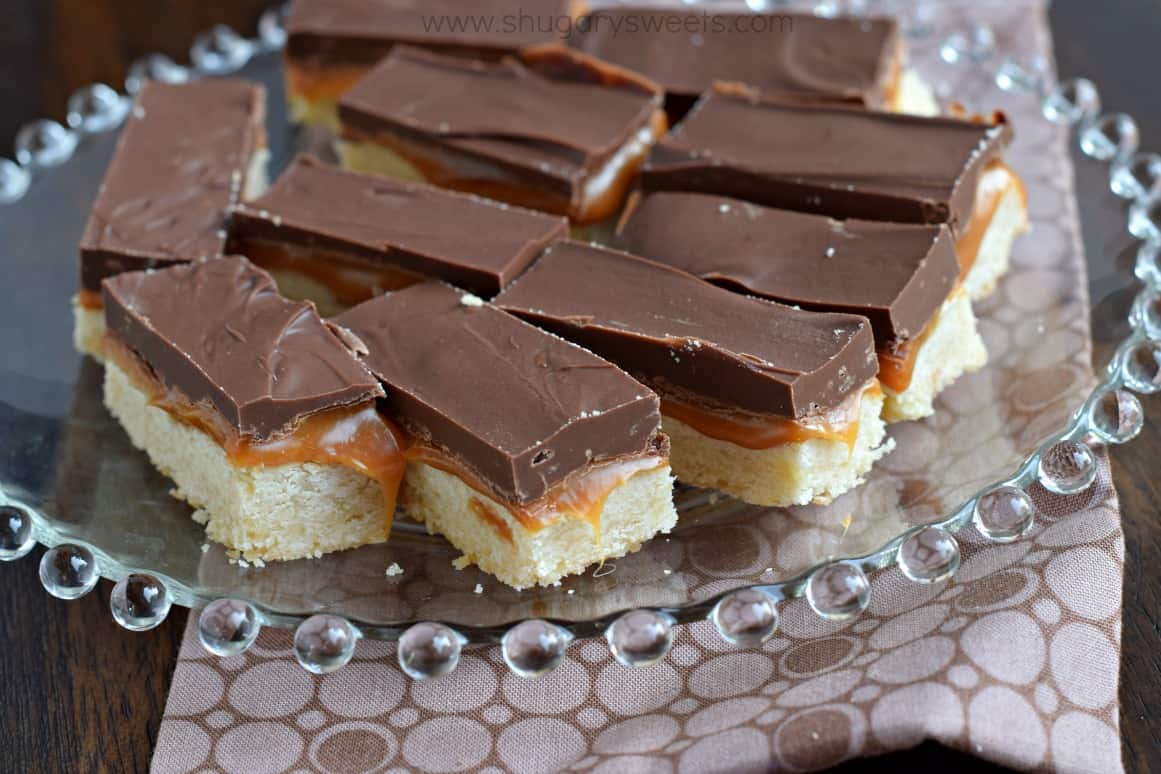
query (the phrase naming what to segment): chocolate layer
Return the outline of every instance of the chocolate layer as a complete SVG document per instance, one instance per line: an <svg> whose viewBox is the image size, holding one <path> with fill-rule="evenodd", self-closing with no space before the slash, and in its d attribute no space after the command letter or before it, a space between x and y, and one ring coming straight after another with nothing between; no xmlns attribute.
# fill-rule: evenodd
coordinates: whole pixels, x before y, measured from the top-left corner
<svg viewBox="0 0 1161 774"><path fill-rule="evenodd" d="M522 271L549 242L568 236L567 220L437 188L354 173L327 166L310 157L299 157L261 197L238 206L232 213L230 231L232 249L251 239L324 250L357 260L389 265L420 274L440 278L491 297Z"/></svg>
<svg viewBox="0 0 1161 774"><path fill-rule="evenodd" d="M859 314L871 320L878 350L894 350L922 331L954 287L960 274L953 240L947 226L841 220L768 208L715 195L659 192L642 197L631 207L614 240L615 246L683 270L724 287L813 310Z"/></svg>
<svg viewBox="0 0 1161 774"><path fill-rule="evenodd" d="M262 86L244 81L213 78L181 85L150 81L143 86L125 123L81 240L81 287L99 292L102 278L121 272L163 266L208 256L221 256L225 243L226 210L239 201L253 154L265 147L265 93Z"/></svg>
<svg viewBox="0 0 1161 774"><path fill-rule="evenodd" d="M287 40L286 55L293 61L305 60L319 66L374 64L398 44L412 45L456 55L493 59L515 52L522 47L551 40L559 36L558 31L570 16L571 0L399 0L293 0L286 21Z"/></svg>
<svg viewBox="0 0 1161 774"><path fill-rule="evenodd" d="M543 496L550 487L592 462L655 452L660 422L658 397L613 365L584 350L548 334L448 285L432 281L374 298L333 319L367 345L363 363L385 383L390 414L414 435L450 454L485 481L503 501L522 504Z"/></svg>
<svg viewBox="0 0 1161 774"><path fill-rule="evenodd" d="M338 334L317 313L312 303L293 303L279 296L271 277L242 258L233 256L175 266L164 270L123 273L102 283L109 334L136 354L163 384L178 390L193 403L210 403L241 435L265 440L291 430L300 418L327 409L374 399L383 394L378 382L358 362Z"/></svg>
<svg viewBox="0 0 1161 774"><path fill-rule="evenodd" d="M877 366L870 326L865 319L854 315L805 312L756 298L735 294L672 268L628 254L570 240L550 246L530 269L495 300L499 306L606 357L667 397L675 397L705 408L801 418L833 407L875 375Z"/></svg>
<svg viewBox="0 0 1161 774"><path fill-rule="evenodd" d="M746 90L720 85L705 95L688 115L655 148L641 175L645 189L714 193L768 206L845 218L925 223L949 222L954 230L970 216L979 173L989 161L999 158L1012 132L1000 115L995 125L947 117L929 118L835 106L798 104L764 99Z"/></svg>
<svg viewBox="0 0 1161 774"><path fill-rule="evenodd" d="M636 71L658 82L671 98L688 105L716 81L742 82L766 93L798 95L857 102L876 107L886 107L893 84L899 43L895 21L884 18L830 18L800 13L708 12L694 9L657 9L627 7L602 9L583 16L573 27L567 43L589 54Z"/></svg>
<svg viewBox="0 0 1161 774"><path fill-rule="evenodd" d="M495 179L496 172L577 203L585 177L606 162L640 130L648 126L661 105L661 93L641 80L578 57L565 64L563 49L538 49L521 61L510 59L495 63L457 59L399 46L340 101L339 112L345 138L360 140L387 133L436 152L453 153L463 162L486 165L477 172L465 165L460 176L488 182Z"/></svg>

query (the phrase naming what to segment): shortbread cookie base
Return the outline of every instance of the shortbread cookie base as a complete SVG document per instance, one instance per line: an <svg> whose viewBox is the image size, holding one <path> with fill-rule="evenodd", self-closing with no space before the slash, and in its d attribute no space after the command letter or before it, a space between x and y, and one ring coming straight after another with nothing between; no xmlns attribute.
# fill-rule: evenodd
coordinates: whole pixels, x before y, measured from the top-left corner
<svg viewBox="0 0 1161 774"><path fill-rule="evenodd" d="M106 330L105 314L103 309L93 309L82 306L75 296L72 301L74 320L73 342L76 350L92 357L100 362L104 361L102 344Z"/></svg>
<svg viewBox="0 0 1161 774"><path fill-rule="evenodd" d="M335 134L339 133L340 125L338 115L337 102L330 100L309 100L299 94L288 94L288 109L291 122L320 128Z"/></svg>
<svg viewBox="0 0 1161 774"><path fill-rule="evenodd" d="M906 390L900 393L883 386L886 398L883 410L884 421L893 422L919 419L934 414L934 402L939 393L963 374L973 372L984 366L987 361L987 352L978 330L968 294L962 291L958 291L940 307L931 333L922 344L914 365L910 384Z"/></svg>
<svg viewBox="0 0 1161 774"><path fill-rule="evenodd" d="M516 589L555 583L565 576L582 572L593 564L637 551L642 544L657 534L670 531L678 517L672 501L672 475L668 466L635 474L610 494L601 511L599 537L589 522L569 516L536 530L526 529L506 506L470 487L459 477L424 463L412 462L408 466L399 500L409 516L424 523L430 533L444 535L463 555L457 566L475 565ZM493 524L476 514L481 505L505 526Z"/></svg>
<svg viewBox="0 0 1161 774"><path fill-rule="evenodd" d="M938 116L941 112L939 104L931 88L915 70L905 68L900 75L891 109L896 112L922 116Z"/></svg>
<svg viewBox="0 0 1161 774"><path fill-rule="evenodd" d="M207 433L173 419L165 410L149 404L146 394L136 388L118 364L108 360L105 366L104 397L106 405L124 428L133 444L147 453L154 466L178 485L171 494L195 507L194 520L205 524L208 537L249 560L287 560L311 557L387 540L388 527L382 490L377 482L345 466L308 463L263 467L234 466L220 446Z"/></svg>
<svg viewBox="0 0 1161 774"><path fill-rule="evenodd" d="M972 301L979 300L993 292L999 280L1008 271L1014 239L1028 229L1028 212L1023 194L1017 181L1013 181L1002 195L991 220L981 239L977 255L962 284L963 288Z"/></svg>
<svg viewBox="0 0 1161 774"><path fill-rule="evenodd" d="M859 484L874 462L895 447L892 439L885 442L885 426L880 416L884 398L877 391L862 396L859 412L859 427L853 447L841 440L816 439L784 444L761 450L749 449L730 442L709 437L673 417L663 416L662 429L671 439L671 463L678 480L691 485L716 489L750 503L767 506L825 504Z"/></svg>

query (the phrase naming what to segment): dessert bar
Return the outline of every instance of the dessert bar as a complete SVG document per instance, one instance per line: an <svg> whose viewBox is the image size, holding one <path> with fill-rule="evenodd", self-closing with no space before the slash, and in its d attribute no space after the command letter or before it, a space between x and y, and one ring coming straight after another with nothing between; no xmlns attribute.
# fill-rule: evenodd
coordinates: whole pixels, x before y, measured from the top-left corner
<svg viewBox="0 0 1161 774"><path fill-rule="evenodd" d="M495 61L526 46L554 40L579 11L579 0L293 0L286 19L287 42L283 59L292 119L335 129L337 100L398 44L417 46L441 53Z"/></svg>
<svg viewBox="0 0 1161 774"><path fill-rule="evenodd" d="M959 286L959 266L948 226L847 220L774 209L709 194L658 192L636 199L628 208L614 243L617 247L675 267L723 287L812 310L858 314L870 319L879 359L879 379L886 396L883 415L887 421L917 419L934 413L934 397L963 373L979 369L987 359L967 294Z"/></svg>
<svg viewBox="0 0 1161 774"><path fill-rule="evenodd" d="M553 44L523 51L520 58L495 63L457 59L399 46L340 101L341 153L346 168L427 182L550 213L568 216L576 224L589 225L616 215L650 147L667 129L660 90L641 78Z"/></svg>
<svg viewBox="0 0 1161 774"><path fill-rule="evenodd" d="M871 328L866 318L848 314L808 312L721 289L684 272L628 254L570 240L550 246L526 273L497 297L497 305L608 358L657 391L662 399L663 428L672 441L672 464L679 481L717 489L761 506L824 503L859 483L875 459L887 451L880 413L884 397L875 378L877 365Z"/></svg>
<svg viewBox="0 0 1161 774"><path fill-rule="evenodd" d="M675 523L667 439L661 433L657 396L606 360L523 322L468 293L434 280L371 299L333 319L361 343L362 361L385 385L387 411L412 437L401 501L407 512L462 551L461 565L474 564L516 588L553 583L592 564L634 551L655 534L668 531Z"/></svg>
<svg viewBox="0 0 1161 774"><path fill-rule="evenodd" d="M270 276L241 257L223 257L156 270L124 273L103 282L107 321L104 401L134 444L146 452L154 466L177 483L173 494L195 506L194 518L205 523L208 537L249 560L296 559L385 540L390 530L397 491L405 469L402 436L376 409L383 392L377 380L359 364L340 332L326 323L311 304L281 299Z"/></svg>
<svg viewBox="0 0 1161 774"><path fill-rule="evenodd" d="M825 17L807 13L708 12L690 8L661 9L629 6L599 9L581 18L572 27L567 43L588 54L641 73L660 84L666 93L667 106L673 119L685 113L702 93L718 81L743 83L765 93L831 101L845 101L880 109L930 115L938 113L938 106L930 90L913 71L906 69L904 46L893 18Z"/></svg>
<svg viewBox="0 0 1161 774"><path fill-rule="evenodd" d="M545 245L568 234L566 219L424 185L359 174L324 165L310 156L297 158L261 197L236 207L231 214L229 250L244 255L273 274L283 295L313 300L326 315L361 302L379 293L413 284L427 277L439 278L490 298L522 271Z"/></svg>
<svg viewBox="0 0 1161 774"><path fill-rule="evenodd" d="M224 247L226 210L241 198L259 193L266 183L265 91L258 85L238 80L211 79L179 85L148 81L140 91L123 127L113 156L95 200L80 243L80 291L74 302L76 349L97 356L104 330L100 281L118 272L164 266L206 256L220 256Z"/></svg>
<svg viewBox="0 0 1161 774"><path fill-rule="evenodd" d="M989 292L1008 267L1012 241L1028 226L1024 186L1001 157L1012 132L1001 114L994 123L948 117L917 117L832 105L805 104L765 99L746 89L719 86L704 96L680 124L656 145L641 174L644 189L712 193L772 207L826 215L831 217L918 223L949 223L954 236L965 289L974 300Z"/></svg>

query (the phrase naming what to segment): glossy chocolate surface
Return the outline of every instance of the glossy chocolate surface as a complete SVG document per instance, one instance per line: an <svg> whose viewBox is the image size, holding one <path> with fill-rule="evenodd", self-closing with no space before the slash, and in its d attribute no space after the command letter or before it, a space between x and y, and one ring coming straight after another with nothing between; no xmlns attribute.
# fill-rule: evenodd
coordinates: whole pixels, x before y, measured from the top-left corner
<svg viewBox="0 0 1161 774"><path fill-rule="evenodd" d="M860 102L876 107L885 106L892 80L898 44L896 24L888 18L826 18L812 14L794 13L713 12L698 9L600 8L577 21L567 42L584 52L638 72L659 83L670 97L690 101L719 81L741 82L767 93L799 95Z"/></svg>
<svg viewBox="0 0 1161 774"><path fill-rule="evenodd" d="M989 161L1000 157L1011 131L1002 118L995 125L951 117L930 118L836 106L769 100L742 89L720 86L705 95L681 123L657 144L643 170L642 185L645 189L713 193L780 208L844 218L920 223L948 222L954 230L969 218L980 172Z"/></svg>
<svg viewBox="0 0 1161 774"><path fill-rule="evenodd" d="M102 278L124 271L154 268L208 256L221 256L226 240L225 225L227 210L239 200L253 154L264 147L265 90L259 85L239 80L211 78L187 84L170 84L154 81L146 82L131 109L92 209L80 244L82 288L99 292Z"/></svg>
<svg viewBox="0 0 1161 774"><path fill-rule="evenodd" d="M875 375L877 366L870 325L864 317L806 312L764 300L735 294L681 271L628 254L570 240L550 246L525 274L497 297L496 304L612 360L666 397L673 397L708 408L800 418L833 407Z"/></svg>
<svg viewBox="0 0 1161 774"><path fill-rule="evenodd" d="M324 410L366 401L383 395L378 381L361 366L337 332L319 316L312 303L291 302L279 296L271 276L242 258L233 256L189 263L161 270L124 273L103 282L105 309L109 335L136 354L164 385L178 390L193 403L208 402L242 435L264 440L292 430L299 419Z"/></svg>
<svg viewBox="0 0 1161 774"><path fill-rule="evenodd" d="M707 194L661 192L646 195L631 206L614 240L614 246L688 272L723 287L814 310L860 314L871 320L878 349L893 350L921 332L953 289L960 274L953 240L947 225L900 224L830 218L763 207L746 202Z"/></svg>
<svg viewBox="0 0 1161 774"><path fill-rule="evenodd" d="M503 502L526 503L543 496L550 487L593 462L658 452L659 398L611 363L443 283L432 281L374 298L332 319L349 330L367 347L363 363L385 383L389 414L422 442L434 444L478 475Z"/></svg>
<svg viewBox="0 0 1161 774"><path fill-rule="evenodd" d="M400 46L340 100L339 113L345 138L367 140L385 132L407 142L455 154L463 165L478 162L488 167L477 174L486 181L497 169L528 184L572 198L578 196L583 178L607 161L653 119L662 102L660 92L586 58L577 58L570 67L563 67L561 56L546 56L542 49L523 61L508 59L498 63L464 60ZM464 177L475 177L470 169L464 169Z"/></svg>
<svg viewBox="0 0 1161 774"><path fill-rule="evenodd" d="M568 0L395 0L293 0L287 18L287 56L293 61L308 60L320 65L373 64L398 44L420 46L445 53L495 59L515 52L522 47L555 39L568 19L572 3Z"/></svg>
<svg viewBox="0 0 1161 774"><path fill-rule="evenodd" d="M469 195L450 192L430 186L344 171L305 156L298 158L261 197L238 206L232 213L230 228L231 245L253 239L322 250L441 279L491 297L522 271L547 244L568 235L567 220Z"/></svg>

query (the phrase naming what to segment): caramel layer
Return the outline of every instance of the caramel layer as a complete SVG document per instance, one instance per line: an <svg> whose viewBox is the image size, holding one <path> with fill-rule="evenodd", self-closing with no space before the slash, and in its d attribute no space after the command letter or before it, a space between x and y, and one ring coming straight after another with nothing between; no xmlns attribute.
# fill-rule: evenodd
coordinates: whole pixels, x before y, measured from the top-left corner
<svg viewBox="0 0 1161 774"><path fill-rule="evenodd" d="M80 307L86 309L96 311L102 310L104 307L103 297L99 290L90 290L82 287L78 292L77 297L77 302Z"/></svg>
<svg viewBox="0 0 1161 774"><path fill-rule="evenodd" d="M386 525L389 533L395 510L397 494L406 466L406 437L388 420L377 411L373 402L335 408L304 417L290 433L281 437L262 441L240 435L215 409L192 402L182 393L161 383L138 357L114 337L106 336L106 355L122 368L136 387L147 395L150 404L164 410L175 419L206 433L218 443L232 464L241 467L275 466L308 463L341 465L352 468L378 483L383 491Z"/></svg>
<svg viewBox="0 0 1161 774"><path fill-rule="evenodd" d="M1014 186L1019 192L1024 205L1027 206L1027 194L1024 184L1011 168L999 160L990 163L981 173L977 187L972 212L966 225L956 238L956 252L960 262L961 279L966 276L976 262L984 236L996 214L1003 196Z"/></svg>
<svg viewBox="0 0 1161 774"><path fill-rule="evenodd" d="M931 336L937 326L940 315L938 311L928 322L919 334L906 342L895 352L880 350L876 352L879 362L878 380L885 386L897 393L905 392L910 385L918 355L927 339ZM962 288L957 284L948 297L949 299L962 292Z"/></svg>
<svg viewBox="0 0 1161 774"><path fill-rule="evenodd" d="M244 240L234 248L260 267L274 273L285 272L299 274L327 288L340 305L353 306L385 292L401 289L423 280L421 276L397 267L357 260L335 252L319 248L288 246L264 240Z"/></svg>
<svg viewBox="0 0 1161 774"><path fill-rule="evenodd" d="M784 417L731 414L709 411L672 398L662 398L661 410L663 415L671 417L691 427L707 437L725 441L752 450L764 450L785 444L816 440L835 440L843 442L852 449L858 435L860 406L864 395L882 392L878 381L872 380L866 387L847 399L838 407L819 416L796 419Z"/></svg>
<svg viewBox="0 0 1161 774"><path fill-rule="evenodd" d="M506 507L524 529L534 533L565 518L581 518L592 526L596 540L600 535L600 518L606 501L612 492L638 473L655 470L667 464L667 460L654 454L596 464L571 476L550 489L543 497L526 504L505 503ZM496 497L486 484L460 463L438 449L423 444L414 444L403 453L408 460L429 465L457 477L472 489L489 498ZM477 516L491 525L505 539L512 542L511 530L507 523L483 501L473 499L470 507Z"/></svg>
<svg viewBox="0 0 1161 774"><path fill-rule="evenodd" d="M454 152L438 149L403 138L392 132L378 132L372 136L346 127L344 137L350 141L378 145L396 155L412 167L425 182L444 188L485 197L517 206L557 215L564 215L577 224L590 224L599 222L618 213L641 166L648 155L652 143L644 144L635 152L620 160L619 167L611 174L609 182L600 192L573 200L563 195L535 187L485 162L458 158ZM665 133L668 125L664 111L658 109L651 118L649 128L654 141ZM583 191L586 181L599 175L602 170L597 170L578 183ZM635 134L628 142L637 142Z"/></svg>
<svg viewBox="0 0 1161 774"><path fill-rule="evenodd" d="M342 95L353 87L372 67L373 63L358 65L330 65L320 68L309 68L284 59L287 87L290 94L311 102L322 103L335 103Z"/></svg>

